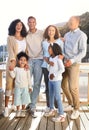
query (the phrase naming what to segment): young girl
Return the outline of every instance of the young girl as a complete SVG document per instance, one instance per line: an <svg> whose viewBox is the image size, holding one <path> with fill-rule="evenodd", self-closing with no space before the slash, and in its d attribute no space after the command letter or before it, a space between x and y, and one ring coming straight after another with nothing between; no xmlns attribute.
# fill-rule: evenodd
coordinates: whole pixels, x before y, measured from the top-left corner
<svg viewBox="0 0 89 130"><path fill-rule="evenodd" d="M25 111L21 111L20 108L23 110L25 110L25 105L26 105L32 101L30 101L29 90L31 93L32 89L31 84L30 71L25 69L25 65L27 64L28 58L28 57L25 52L20 52L17 56L18 63L18 67L16 67L12 70L11 68L10 73L10 74L12 78L15 78L15 83L14 98L14 104L17 108L16 118L17 117L25 117Z"/></svg>
<svg viewBox="0 0 89 130"><path fill-rule="evenodd" d="M49 91L50 107L50 111L47 113L45 113L45 116L50 117L48 116L53 116L55 115L54 104L54 99L56 99L58 107L58 113L59 113L58 117L53 118L51 119L55 122L64 122L65 120L65 118L63 110L61 98L61 93L60 95L61 91L61 86L62 74L64 71L65 70L64 67L62 60L57 56L62 55L62 51L60 46L58 44L54 43L53 42L53 46L51 43L48 49L50 56L49 62L53 62L54 64L53 66L49 66Z"/></svg>

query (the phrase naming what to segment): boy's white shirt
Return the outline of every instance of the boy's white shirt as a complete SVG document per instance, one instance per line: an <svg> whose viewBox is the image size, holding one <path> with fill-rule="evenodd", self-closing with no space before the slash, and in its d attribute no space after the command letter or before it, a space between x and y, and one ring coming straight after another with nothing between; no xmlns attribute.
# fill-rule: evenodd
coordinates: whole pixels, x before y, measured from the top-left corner
<svg viewBox="0 0 89 130"><path fill-rule="evenodd" d="M53 57L55 58L50 57L49 61L53 62L55 64L53 66L49 66L49 77L50 77L50 74L54 74L55 77L52 79L54 80L52 80L49 78L49 80L53 81L63 80L62 79L62 74L65 70L65 68L62 60L57 56Z"/></svg>
<svg viewBox="0 0 89 130"><path fill-rule="evenodd" d="M15 78L15 86L18 87L22 88L27 87L32 89L31 81L30 70L25 70L24 68L16 67L15 67L13 71L9 71L12 78Z"/></svg>

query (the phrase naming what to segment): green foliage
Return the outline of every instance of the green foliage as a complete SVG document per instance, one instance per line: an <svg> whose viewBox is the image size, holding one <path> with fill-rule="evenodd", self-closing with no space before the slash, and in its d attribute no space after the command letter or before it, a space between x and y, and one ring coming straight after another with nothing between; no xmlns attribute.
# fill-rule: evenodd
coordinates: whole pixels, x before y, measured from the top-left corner
<svg viewBox="0 0 89 130"><path fill-rule="evenodd" d="M87 12L85 13L78 17L80 17L80 29L86 33L88 37L88 45L89 43L89 12ZM62 38L65 34L65 33L69 31L67 23L62 27L58 27L60 32L62 36Z"/></svg>
<svg viewBox="0 0 89 130"><path fill-rule="evenodd" d="M0 62L4 61L3 60L3 58L0 58Z"/></svg>

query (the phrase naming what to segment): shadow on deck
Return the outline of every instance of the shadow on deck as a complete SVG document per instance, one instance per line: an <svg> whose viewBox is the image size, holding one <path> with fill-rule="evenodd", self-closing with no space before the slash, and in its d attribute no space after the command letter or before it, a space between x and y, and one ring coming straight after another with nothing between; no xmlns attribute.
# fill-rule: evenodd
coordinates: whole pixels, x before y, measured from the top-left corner
<svg viewBox="0 0 89 130"><path fill-rule="evenodd" d="M70 117L71 112L70 114L70 112L66 114L66 118L65 122L61 123L55 123L51 121L51 118L48 118L44 117L44 111L43 111L45 108L45 103L41 104L41 103L37 106L41 106L38 108L42 107L41 108L38 112L37 110L38 116L37 118L32 118L30 114L29 116L29 113L26 113L26 117L24 118L15 118L15 112L11 112L11 113L8 118L6 118L1 115L0 118L0 130L89 130L89 106L87 105L84 106L84 103L80 108L80 116L79 118L75 120L71 120ZM80 81L80 97L85 98L86 98L85 104L89 104L89 70L87 73L85 70L86 73L82 75L81 74ZM45 96L44 96L39 99L41 99L45 100ZM1 84L0 84L1 87L3 85ZM65 105L64 102L63 104ZM88 82L88 86L87 84ZM89 66L88 67L89 69Z"/></svg>
<svg viewBox="0 0 89 130"><path fill-rule="evenodd" d="M26 113L26 117L24 118L15 118L15 112L12 111L8 118L6 118L1 115L0 118L0 130L89 130L89 106L81 106L80 109L80 116L79 118L75 120L71 120L70 117L71 112L67 113L66 114L66 118L65 122L61 123L56 123L52 122L51 117L47 118L48 117L44 117L44 110L45 106L39 106L41 107L37 108L37 112L38 116L37 118L32 118L30 114L27 111ZM42 107L41 108L41 109L38 108Z"/></svg>

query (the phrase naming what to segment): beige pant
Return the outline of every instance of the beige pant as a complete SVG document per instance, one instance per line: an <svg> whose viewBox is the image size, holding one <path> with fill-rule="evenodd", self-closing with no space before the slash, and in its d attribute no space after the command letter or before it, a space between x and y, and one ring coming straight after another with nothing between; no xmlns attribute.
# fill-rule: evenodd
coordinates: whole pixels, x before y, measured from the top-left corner
<svg viewBox="0 0 89 130"><path fill-rule="evenodd" d="M11 96L13 94L14 88L14 79L10 76L9 71L10 70L6 70L6 86L5 95L7 96Z"/></svg>
<svg viewBox="0 0 89 130"><path fill-rule="evenodd" d="M63 74L62 87L63 91L65 94L67 98L69 105L73 105L74 107L74 109L79 109L79 65L78 64L74 64L69 67L65 68L65 72Z"/></svg>

